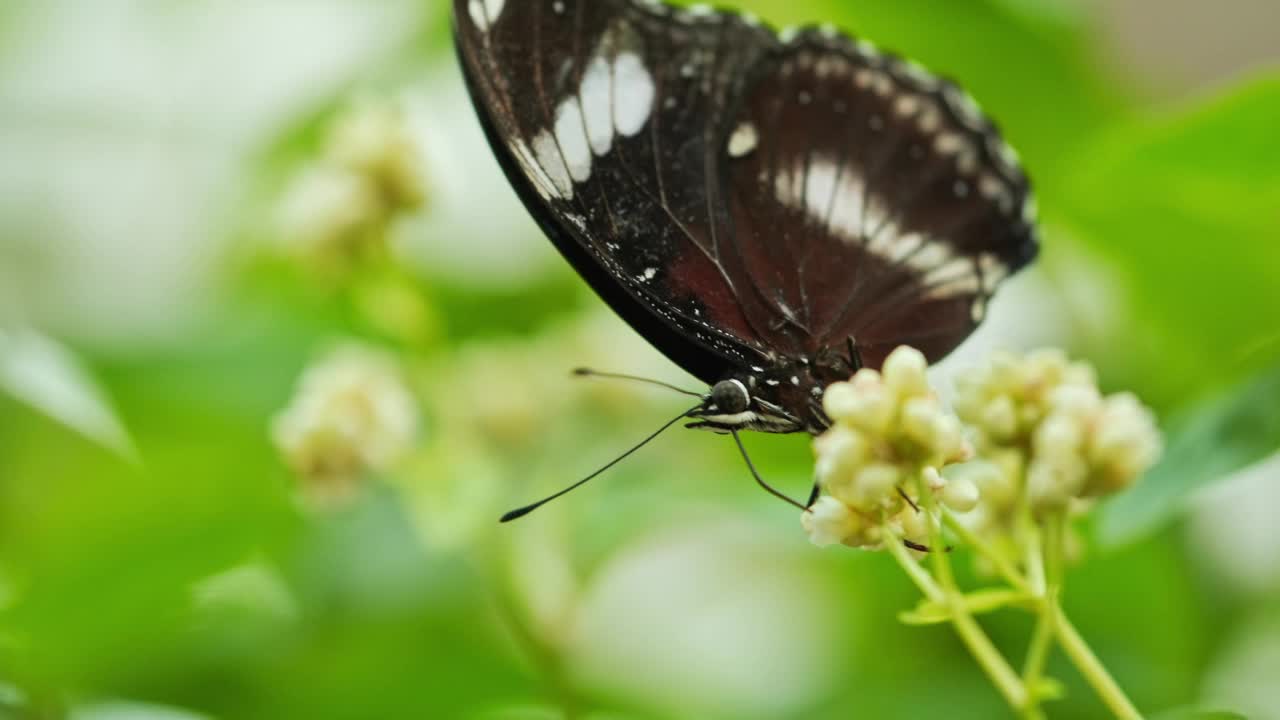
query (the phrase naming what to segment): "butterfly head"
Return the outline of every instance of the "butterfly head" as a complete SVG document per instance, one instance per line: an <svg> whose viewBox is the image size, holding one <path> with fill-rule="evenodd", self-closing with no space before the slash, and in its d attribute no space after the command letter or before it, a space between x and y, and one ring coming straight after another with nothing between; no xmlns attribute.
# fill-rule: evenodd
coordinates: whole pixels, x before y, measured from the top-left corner
<svg viewBox="0 0 1280 720"><path fill-rule="evenodd" d="M735 430L751 430L770 433L821 432L829 424L821 409L822 384L812 375L807 365L738 374L716 383L706 395L702 406L689 416L698 420L687 427L725 433Z"/></svg>

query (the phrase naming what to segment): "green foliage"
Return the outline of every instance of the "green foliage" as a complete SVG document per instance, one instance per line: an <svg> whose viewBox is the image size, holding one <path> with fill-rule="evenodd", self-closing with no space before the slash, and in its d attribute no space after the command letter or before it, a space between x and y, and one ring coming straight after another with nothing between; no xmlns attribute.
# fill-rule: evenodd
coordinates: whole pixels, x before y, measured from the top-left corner
<svg viewBox="0 0 1280 720"><path fill-rule="evenodd" d="M1263 77L1172 115L1164 114L1112 129L1082 157L1066 184L1069 191L1063 195L1069 228L1109 262L1120 277L1133 322L1110 328L1109 341L1122 343L1127 353L1114 365L1126 373L1117 382L1139 385L1154 400L1172 408L1215 386L1220 386L1280 362L1280 336L1267 314L1280 305L1280 213L1280 145L1275 142L1275 129L1280 123L1280 78Z"/></svg>
<svg viewBox="0 0 1280 720"><path fill-rule="evenodd" d="M591 718L743 718L832 718L998 718L1005 709L955 638L934 627L901 627L895 617L918 596L882 555L809 549L794 514L757 491L722 437L669 433L557 510L505 527L491 521L502 511L586 473L681 409L661 391L569 380L570 366L601 361L610 370L649 372L625 334L590 334L599 304L565 268L504 284L441 269L379 264L341 282L319 281L262 249L274 240L270 213L281 189L319 151L326 127L354 95L406 93L427 116L444 103L417 83L452 63L445 2L433 0L402 16L417 19L405 42L364 56L344 46L343 92L293 96L285 114L251 131L173 127L144 103L120 118L37 104L6 116L0 134L26 123L13 145L49 135L87 168L97 147L143 136L226 170L217 184L233 198L215 222L235 237L183 327L160 338L123 336L108 344L32 310L39 341L15 355L9 318L27 316L24 302L0 286L0 718L196 717L329 720L352 718L561 718L567 706ZM1036 12L1037 3L988 0L742 0L774 25L829 20L963 82L1025 157L1046 217L1045 275L1053 283L1074 283L1078 256L1098 261L1105 306L1060 340L1099 365L1107 389L1132 389L1159 408L1168 430L1167 458L1141 484L1103 509L1097 533L1112 546L1071 571L1066 610L1143 710L1193 704L1226 633L1250 609L1228 605L1197 574L1199 560L1176 520L1194 492L1280 449L1280 141L1280 75L1267 72L1169 107L1144 106L1135 79L1108 65L1090 3L1069 14ZM386 348L406 364L409 383L423 400L422 448L341 506L319 511L298 501L298 486L271 441L271 425L304 368L334 341L354 336ZM767 476L796 496L808 490L813 462L804 438L749 438L749 448ZM977 591L966 600L1002 651L1017 658L1028 629L1019 593ZM1061 657L1049 658L1051 718L1092 720L1106 713ZM0 79L37 72L21 63L39 6L0 5ZM0 246L13 211L51 248L82 218L57 217L23 196L0 201ZM139 271L94 278L107 292L160 283L168 266L145 263L145 243L110 248ZM411 224L397 229L396 243L500 246L542 242L532 229L494 240L464 225L446 237L417 237ZM168 51L213 42L226 62L239 59L241 28L209 24L208 35L155 38ZM643 615L677 639L643 657L622 640ZM655 699L634 690L645 674L680 667L688 682ZM18 270L53 288L84 281L36 263ZM488 153L430 180L471 186ZM915 626L946 622L945 608L927 601L902 616ZM238 159L196 154L221 133L236 134ZM387 287L414 323L387 322L376 311ZM721 587L673 609L662 604L689 585ZM106 74L157 72L167 56L142 64L104 65ZM1160 718L1237 718L1241 715L1184 710ZM969 574L958 550L962 587L985 587L990 579ZM310 37L280 35L282 59ZM452 146L468 127L432 139ZM46 15L51 28L82 11ZM150 227L145 206L136 217L139 236ZM1280 597L1275 587L1255 600L1266 607ZM493 212L479 191L474 214ZM6 106L24 98L0 86Z"/></svg>
<svg viewBox="0 0 1280 720"><path fill-rule="evenodd" d="M1107 542L1114 544L1133 540L1169 521L1185 504L1193 492L1273 454L1280 446L1280 377L1280 367L1260 375L1185 410L1172 423L1164 459L1141 483L1108 505L1099 524L1100 535Z"/></svg>

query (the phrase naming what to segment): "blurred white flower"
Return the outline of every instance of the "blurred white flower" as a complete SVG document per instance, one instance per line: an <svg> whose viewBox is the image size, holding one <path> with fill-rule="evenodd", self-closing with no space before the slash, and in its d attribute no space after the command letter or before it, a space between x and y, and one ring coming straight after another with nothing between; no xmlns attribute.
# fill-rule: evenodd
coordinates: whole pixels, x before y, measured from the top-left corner
<svg viewBox="0 0 1280 720"><path fill-rule="evenodd" d="M842 543L856 547L878 547L882 538L880 527L884 518L910 516L895 520L910 538L920 510L905 504L902 494L914 479L923 475L943 502L962 512L977 505L978 486L968 480L952 490L935 468L966 459L970 451L964 439L959 421L945 408L930 387L926 375L927 362L921 353L904 345L893 352L885 361L883 373L868 369L859 370L849 382L832 383L824 394L824 408L834 425L814 441L816 479L826 495L802 515L802 524L816 545Z"/></svg>
<svg viewBox="0 0 1280 720"><path fill-rule="evenodd" d="M425 201L425 189L419 159L419 150L414 138L409 132L403 112L399 108L389 104L366 101L336 119L326 150L326 158L332 164L368 178L379 190L386 206L392 209L413 209Z"/></svg>
<svg viewBox="0 0 1280 720"><path fill-rule="evenodd" d="M307 488L321 493L347 494L364 473L386 471L402 458L416 438L419 424L419 413L415 397L405 383L395 360L388 355L365 346L350 345L338 349L304 372L291 402L273 421L273 439L288 463L307 484Z"/></svg>
<svg viewBox="0 0 1280 720"><path fill-rule="evenodd" d="M277 226L288 251L305 258L317 258L326 264L345 261L358 254L361 248L376 231L383 214L383 210L376 186L367 176L346 169L318 163L299 174L287 191L277 210Z"/></svg>
<svg viewBox="0 0 1280 720"><path fill-rule="evenodd" d="M398 108L386 103L364 102L334 120L322 158L300 172L287 189L277 209L277 227L288 251L323 270L343 270L368 253L384 248L388 231L396 217L419 207L424 201L424 186L417 148Z"/></svg>

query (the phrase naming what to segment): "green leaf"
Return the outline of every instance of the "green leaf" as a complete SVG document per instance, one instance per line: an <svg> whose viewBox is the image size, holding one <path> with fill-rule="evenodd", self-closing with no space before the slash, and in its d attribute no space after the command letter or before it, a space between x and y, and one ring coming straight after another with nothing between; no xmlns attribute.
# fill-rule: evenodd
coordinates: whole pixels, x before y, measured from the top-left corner
<svg viewBox="0 0 1280 720"><path fill-rule="evenodd" d="M1191 493L1267 457L1280 450L1280 364L1266 372L1188 410L1174 423L1162 461L1134 487L1111 502L1103 509L1098 527L1101 540L1106 544L1114 545L1132 541L1157 529L1179 511Z"/></svg>
<svg viewBox="0 0 1280 720"><path fill-rule="evenodd" d="M132 442L98 383L70 350L52 339L31 331L4 332L0 329L0 392L5 392L91 440L130 458L134 453Z"/></svg>
<svg viewBox="0 0 1280 720"><path fill-rule="evenodd" d="M1007 0L859 0L826 0L825 14L808 18L833 21L880 46L919 61L935 73L954 78L980 103L1023 157L1043 206L1057 205L1060 167L1077 159L1077 149L1128 109L1099 72L1090 39L1090 17L1049 16L1029 9L1017 9Z"/></svg>
<svg viewBox="0 0 1280 720"><path fill-rule="evenodd" d="M1280 333L1268 317L1280 304L1280 184L1280 143L1275 140L1280 123L1280 75L1257 79L1179 114L1120 127L1082 154L1066 186L1063 224L1113 269L1133 318L1111 324L1108 337L1098 338L1105 351L1097 358L1109 380L1139 390L1159 407L1177 407L1191 397L1267 367L1280 358Z"/></svg>
<svg viewBox="0 0 1280 720"><path fill-rule="evenodd" d="M1052 678L1042 677L1030 691L1043 701L1058 701L1066 698L1067 692L1065 687L1062 682Z"/></svg>
<svg viewBox="0 0 1280 720"><path fill-rule="evenodd" d="M993 588L974 591L963 596L969 612L973 614L982 614L1013 606L1024 606L1032 600L1026 593L1004 588ZM951 621L951 611L947 605L925 599L920 602L915 609L899 613L899 620L906 625L928 625L945 623Z"/></svg>

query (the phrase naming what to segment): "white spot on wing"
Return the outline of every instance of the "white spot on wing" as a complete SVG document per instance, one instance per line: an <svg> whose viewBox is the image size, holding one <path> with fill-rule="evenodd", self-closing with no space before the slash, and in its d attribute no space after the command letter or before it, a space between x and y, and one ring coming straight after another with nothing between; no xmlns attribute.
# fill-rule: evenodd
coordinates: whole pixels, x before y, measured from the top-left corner
<svg viewBox="0 0 1280 720"><path fill-rule="evenodd" d="M759 140L757 130L751 122L744 122L735 129L729 140L728 151L731 157L738 158L745 157L755 150Z"/></svg>
<svg viewBox="0 0 1280 720"><path fill-rule="evenodd" d="M585 182L591 175L592 157L583 120L582 110L577 98L571 97L560 104L557 110L555 125L555 135L571 176L576 182Z"/></svg>
<svg viewBox="0 0 1280 720"><path fill-rule="evenodd" d="M627 51L616 58L614 68L614 121L616 129L621 135L628 137L636 135L647 123L652 110L655 93L653 78L645 67L640 57Z"/></svg>
<svg viewBox="0 0 1280 720"><path fill-rule="evenodd" d="M612 69L609 62L602 56L597 55L588 65L584 73L580 90L581 103L588 137L593 152L599 157L608 153L612 147L614 132L612 108Z"/></svg>
<svg viewBox="0 0 1280 720"><path fill-rule="evenodd" d="M475 26L483 32L487 32L497 21L505 5L505 0L470 0L468 8L471 19Z"/></svg>
<svg viewBox="0 0 1280 720"><path fill-rule="evenodd" d="M531 178L537 190L545 199L560 196L560 192L547 173L543 168L528 145L522 142L517 142L514 146L514 154L527 175Z"/></svg>
<svg viewBox="0 0 1280 720"><path fill-rule="evenodd" d="M568 199L573 198L573 184L570 172L565 163L555 139L549 131L543 131L534 138L532 149L537 162L553 185L560 197Z"/></svg>

